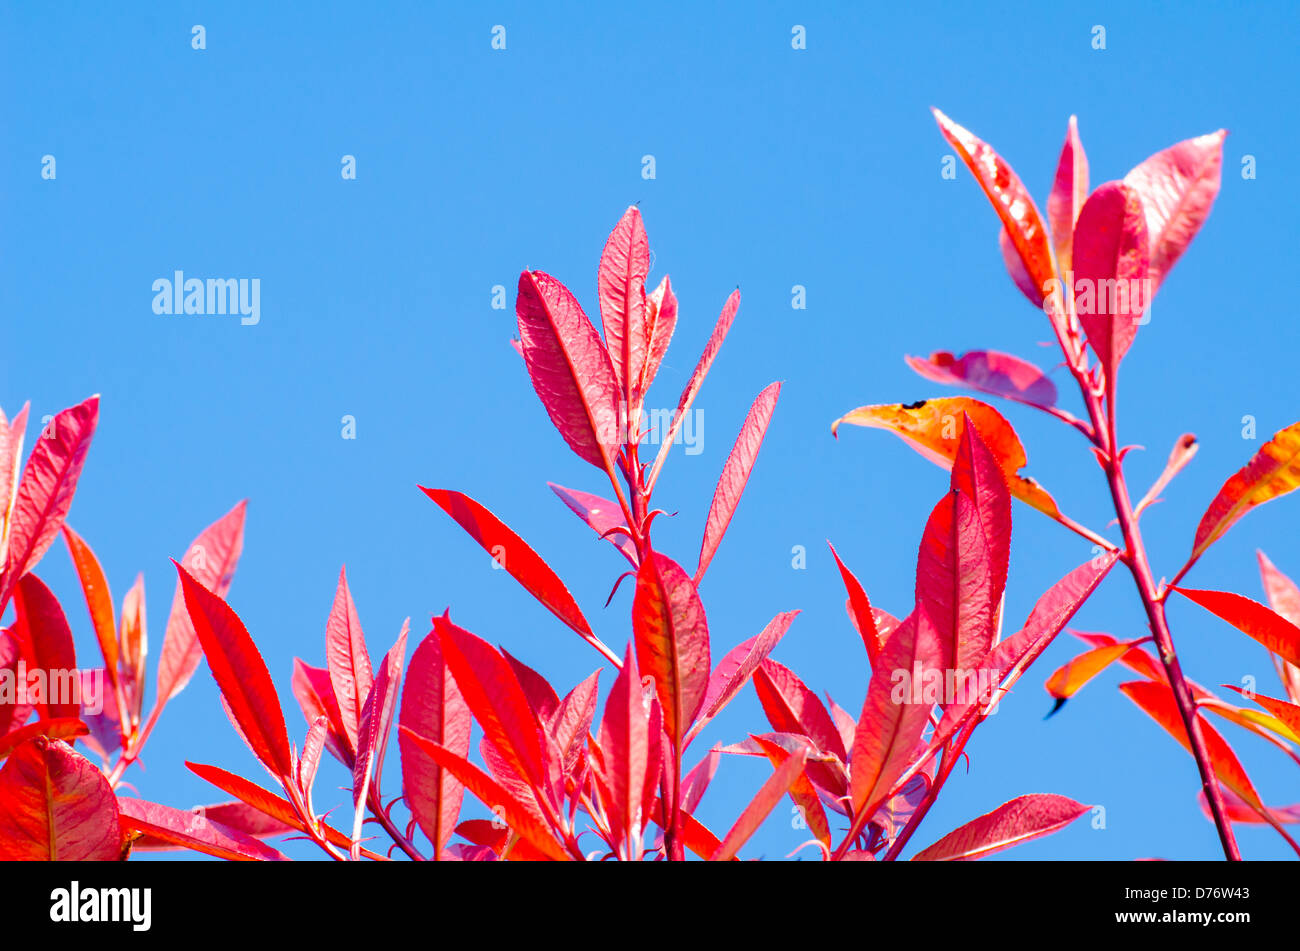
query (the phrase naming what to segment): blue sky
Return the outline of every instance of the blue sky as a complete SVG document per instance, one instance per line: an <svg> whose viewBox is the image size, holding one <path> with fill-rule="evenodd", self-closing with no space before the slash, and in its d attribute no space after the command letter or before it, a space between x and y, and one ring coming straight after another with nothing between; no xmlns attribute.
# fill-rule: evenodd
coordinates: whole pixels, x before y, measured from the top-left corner
<svg viewBox="0 0 1300 951"><path fill-rule="evenodd" d="M655 256L652 281L669 272L682 307L676 337L649 402L672 407L730 290L743 291L739 318L702 395L704 451L672 458L660 483L658 545L692 566L715 479L752 398L773 379L786 383L750 489L702 588L717 657L785 609L804 610L775 656L855 712L866 688L865 655L843 612L843 590L824 542L829 537L881 607L907 613L920 530L947 477L887 434L853 429L832 440L829 422L854 406L948 394L906 368L902 355L994 347L1051 366L1047 326L1002 271L993 214L967 172L940 177L946 147L927 110L935 104L1001 150L1043 205L1069 115L1077 113L1095 186L1177 140L1227 127L1223 190L1206 227L1164 285L1121 375L1120 437L1149 451L1130 455L1130 484L1141 494L1181 432L1196 432L1202 450L1143 522L1157 574L1177 571L1208 499L1270 434L1300 417L1293 362L1294 179L1297 12L1287 4L1051 5L706 4L493 6L174 4L155 9L6 3L1 7L0 294L7 334L0 350L0 402L10 414L30 398L36 419L99 391L102 420L69 521L99 552L117 599L143 570L156 652L175 580L168 559L239 499L250 498L246 547L230 599L265 653L299 742L304 727L287 688L294 655L318 664L337 571L345 563L376 659L409 614L418 637L441 610L568 688L598 666L599 657L532 601L415 488L417 483L466 490L494 510L551 560L607 643L626 643L631 587L601 607L622 562L552 497L546 480L601 492L600 474L565 450L512 351L514 281L525 266L563 279L594 316L596 264L606 235L629 203L640 203ZM919 845L1025 791L1057 792L1106 807L1104 830L1086 821L1008 855L1020 858L1214 857L1218 840L1196 804L1193 761L1114 689L1122 675L1108 671L1049 722L1042 680L1076 648L1063 636L972 743L969 775L956 774L914 841ZM261 773L224 718L211 677L202 671L169 709L131 780L143 796L182 807L223 798L183 768L185 758ZM1005 409L1027 447L1032 473L1073 517L1103 531L1110 516L1101 476L1078 434L1024 407ZM1254 549L1300 577L1294 497L1246 518L1204 558L1187 582L1261 597ZM1049 585L1090 555L1086 543L1018 504L1006 613L1013 630ZM1171 621L1189 675L1201 682L1276 681L1263 649L1190 604L1172 603ZM152 282L180 268L189 276L261 279L261 322L154 314ZM1130 579L1117 570L1075 622L1128 638L1145 632ZM727 760L700 812L720 832L764 779L766 765ZM1300 800L1296 765L1247 736L1237 745L1267 801ZM39 569L66 604L84 653L95 648L62 546ZM747 854L783 856L805 840L783 805ZM765 726L751 690L705 736L726 743ZM1239 829L1247 856L1290 855L1272 831ZM321 776L318 804L348 780L337 767ZM495 284L510 288L510 309L491 309ZM794 284L807 287L807 310L790 308ZM807 27L807 50L791 49L793 25ZM340 177L342 156L356 156L356 181ZM206 50L191 49L192 25L206 27ZM342 416L356 417L356 440L341 439ZM794 545L809 551L806 570L791 569ZM506 50L490 48L495 24L506 26ZM1256 417L1259 440L1242 439L1245 415ZM40 177L45 154L56 156L57 179ZM655 155L656 180L640 177L645 154ZM1094 25L1106 27L1106 50L1091 48ZM1257 178L1240 176L1245 154L1256 156ZM395 757L385 791L397 794Z"/></svg>

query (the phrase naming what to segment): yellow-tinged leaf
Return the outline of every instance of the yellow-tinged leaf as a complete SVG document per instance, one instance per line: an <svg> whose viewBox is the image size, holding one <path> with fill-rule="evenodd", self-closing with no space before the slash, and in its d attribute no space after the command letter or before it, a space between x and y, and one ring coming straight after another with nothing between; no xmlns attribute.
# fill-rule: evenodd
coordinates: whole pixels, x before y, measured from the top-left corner
<svg viewBox="0 0 1300 951"><path fill-rule="evenodd" d="M1088 682L1113 662L1118 660L1140 641L1129 641L1094 648L1077 656L1055 671L1046 681L1045 686L1050 695L1060 700L1069 699Z"/></svg>
<svg viewBox="0 0 1300 951"><path fill-rule="evenodd" d="M1060 514L1052 497L1032 479L1019 473L1028 462L1024 448L1010 423L992 406L969 397L946 397L919 401L911 404L884 404L859 407L832 423L832 433L836 435L840 425L844 423L894 432L922 456L949 470L956 457L962 434L962 413L968 414L981 438L998 459L1013 496L1056 519Z"/></svg>
<svg viewBox="0 0 1300 951"><path fill-rule="evenodd" d="M1300 421L1279 432L1257 452L1248 464L1227 480L1211 503L1199 524L1194 539L1191 560L1195 560L1250 509L1300 487Z"/></svg>

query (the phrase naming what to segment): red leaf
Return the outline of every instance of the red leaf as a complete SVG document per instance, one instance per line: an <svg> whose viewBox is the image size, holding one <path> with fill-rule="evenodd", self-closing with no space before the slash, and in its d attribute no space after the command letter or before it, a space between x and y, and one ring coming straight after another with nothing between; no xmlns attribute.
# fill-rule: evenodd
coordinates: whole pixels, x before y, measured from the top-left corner
<svg viewBox="0 0 1300 951"><path fill-rule="evenodd" d="M215 766L186 762L186 766L197 775L218 788L278 822L303 832L308 830L290 802L282 797L237 775ZM350 845L350 838L321 820L319 824L323 835L332 845L347 849ZM383 858L363 849L361 854L369 858Z"/></svg>
<svg viewBox="0 0 1300 951"><path fill-rule="evenodd" d="M729 652L720 660L709 678L699 716L685 737L684 746L688 745L703 729L743 689L755 672L786 633L799 611L780 613L770 621L760 633L748 639Z"/></svg>
<svg viewBox="0 0 1300 951"><path fill-rule="evenodd" d="M710 673L710 647L706 616L694 584L679 565L665 555L653 553L638 568L632 615L633 631L639 668L653 679L663 712L665 730L676 751L684 748L683 739L703 703Z"/></svg>
<svg viewBox="0 0 1300 951"><path fill-rule="evenodd" d="M1190 754L1191 745L1171 688L1167 684L1150 681L1134 681L1121 684L1119 689L1181 744ZM1231 747L1210 724L1201 718L1200 727L1214 772L1222 782L1253 806L1262 807L1258 794Z"/></svg>
<svg viewBox="0 0 1300 951"><path fill-rule="evenodd" d="M1015 285L1035 307L1040 308L1044 305L1043 291L1035 282L1027 270L1012 239L1003 227L999 232L998 238L999 248L1006 268Z"/></svg>
<svg viewBox="0 0 1300 951"><path fill-rule="evenodd" d="M122 829L127 836L142 835L223 859L241 861L288 861L282 853L240 830L228 827L208 816L191 811L183 811L143 800L118 797L117 802Z"/></svg>
<svg viewBox="0 0 1300 951"><path fill-rule="evenodd" d="M1279 614L1294 624L1300 625L1300 589L1285 575L1281 573L1261 551L1257 551L1262 581L1270 606ZM1293 702L1300 703L1300 668L1273 654L1275 664L1287 694Z"/></svg>
<svg viewBox="0 0 1300 951"><path fill-rule="evenodd" d="M827 817L819 795L811 780L806 776L806 769L794 779L789 788L789 793L794 803L799 809L810 832L829 850L831 846L831 836ZM753 739L758 743L776 768L781 767L787 759L796 754L789 752L777 743L762 736L754 735Z"/></svg>
<svg viewBox="0 0 1300 951"><path fill-rule="evenodd" d="M596 495L567 488L548 482L548 485L570 510L601 536L607 538L628 560L635 567L638 563L637 553L634 541L622 531L611 531L616 528L627 529L626 522L617 504Z"/></svg>
<svg viewBox="0 0 1300 951"><path fill-rule="evenodd" d="M1170 453L1164 470L1135 508L1135 515L1139 514L1147 507L1155 502L1160 493L1168 484L1191 460L1199 449L1195 435L1191 433L1186 433L1179 437Z"/></svg>
<svg viewBox="0 0 1300 951"><path fill-rule="evenodd" d="M1074 234L1075 309L1088 340L1106 374L1107 384L1113 394L1116 370L1133 341L1151 296L1148 280L1149 255L1146 224L1141 199L1136 191L1119 182L1109 182L1099 187L1083 206Z"/></svg>
<svg viewBox="0 0 1300 951"><path fill-rule="evenodd" d="M656 375L668 348L675 328L678 310L677 299L671 288L669 277L665 276L658 287L646 299L646 319L648 331L649 349L639 390L643 394L648 390Z"/></svg>
<svg viewBox="0 0 1300 951"><path fill-rule="evenodd" d="M618 659L595 635L566 586L540 556L492 513L470 497L456 491L420 487L424 492L449 515L513 577L546 608L589 643L616 664Z"/></svg>
<svg viewBox="0 0 1300 951"><path fill-rule="evenodd" d="M122 840L115 797L104 775L63 741L37 737L17 747L0 769L0 860L106 861L120 859Z"/></svg>
<svg viewBox="0 0 1300 951"><path fill-rule="evenodd" d="M715 774L721 759L721 752L715 749L709 751L699 763L689 771L682 781L682 809L691 813L695 811Z"/></svg>
<svg viewBox="0 0 1300 951"><path fill-rule="evenodd" d="M1260 812L1220 783L1220 791L1223 798L1226 816L1233 822L1253 824L1263 824L1269 822ZM1279 807L1266 807L1265 811L1274 825L1300 823L1300 804ZM1198 799L1207 818L1214 821L1208 800L1203 789L1198 794Z"/></svg>
<svg viewBox="0 0 1300 951"><path fill-rule="evenodd" d="M357 611L347 584L346 570L342 568L326 629L326 659L333 696L337 702L344 735L349 749L354 755L358 749L358 735L363 705L370 694L374 679L371 663Z"/></svg>
<svg viewBox="0 0 1300 951"><path fill-rule="evenodd" d="M445 615L433 619L434 629L445 662L460 689L466 703L485 733L487 741L506 759L515 775L530 786L543 802L550 787L551 774L541 730L513 671L501 655L483 640L455 625Z"/></svg>
<svg viewBox="0 0 1300 951"><path fill-rule="evenodd" d="M682 391L667 432L660 435L660 447L646 484L653 487L687 413L690 409L725 339L738 310L741 295L737 288L727 299L709 340L687 384Z"/></svg>
<svg viewBox="0 0 1300 951"><path fill-rule="evenodd" d="M372 786L377 791L380 786L384 758L400 685L409 623L409 618L403 625L396 642L387 655L364 701L358 726L357 755L353 770L353 798L355 817L352 838L352 852L354 860L359 856L361 830L366 811L366 800L371 797Z"/></svg>
<svg viewBox="0 0 1300 951"><path fill-rule="evenodd" d="M19 484L8 528L8 545L6 565L0 593L0 608L6 603L20 577L35 566L58 534L72 502L77 482L97 423L99 399L98 394L57 414L37 439Z"/></svg>
<svg viewBox="0 0 1300 951"><path fill-rule="evenodd" d="M76 718L80 717L79 684L73 638L62 610L56 598L35 574L26 574L19 579L14 597L16 614L13 630L30 670L45 670L47 680L44 698L34 703L40 718Z"/></svg>
<svg viewBox="0 0 1300 951"><path fill-rule="evenodd" d="M328 716L321 715L312 722L303 743L303 749L297 764L297 784L305 797L309 797L314 784L324 746L329 732Z"/></svg>
<svg viewBox="0 0 1300 951"><path fill-rule="evenodd" d="M546 857L563 861L569 858L558 841L534 816L528 807L520 803L506 790L472 763L438 744L413 733L403 726L399 726L399 732L441 767L449 771L486 806L501 815L514 832L526 839Z"/></svg>
<svg viewBox="0 0 1300 951"><path fill-rule="evenodd" d="M224 599L228 594L238 560L242 551L246 501L241 501L229 512L202 532L193 542L181 560L187 571L205 588ZM202 655L185 603L181 585L178 581L164 635L157 677L157 703L160 707L185 687L197 669Z"/></svg>
<svg viewBox="0 0 1300 951"><path fill-rule="evenodd" d="M554 424L572 450L584 460L612 474L611 459L621 441L619 435L619 387L610 356L584 311L565 286L541 271L523 271L518 285L517 314L521 345L532 384Z"/></svg>
<svg viewBox="0 0 1300 951"><path fill-rule="evenodd" d="M436 634L430 633L419 645L412 656L401 699L399 741L403 774L403 792L413 817L434 846L435 855L441 855L451 836L461 809L464 787L450 772L439 767L407 734L424 737L464 759L469 755L472 718L461 692L443 658Z"/></svg>
<svg viewBox="0 0 1300 951"><path fill-rule="evenodd" d="M503 648L501 652L511 667L528 700L531 709L539 721L551 721L559 706L559 697L548 681L538 672L519 661Z"/></svg>
<svg viewBox="0 0 1300 951"><path fill-rule="evenodd" d="M0 759L7 757L13 750L34 737L41 736L57 739L71 740L77 737L86 736L89 732L88 725L79 718L67 718L39 720L21 727L0 736Z"/></svg>
<svg viewBox="0 0 1300 951"><path fill-rule="evenodd" d="M1059 795L1049 794L1032 794L1018 797L958 828L915 856L914 861L974 860L1060 830L1087 812L1091 807Z"/></svg>
<svg viewBox="0 0 1300 951"><path fill-rule="evenodd" d="M1125 176L1124 183L1137 191L1143 203L1151 251L1150 275L1153 288L1157 288L1204 223L1220 188L1223 142L1227 131L1220 131L1183 141L1150 157Z"/></svg>
<svg viewBox="0 0 1300 951"><path fill-rule="evenodd" d="M333 755L351 771L355 758L347 740L328 670L311 666L295 657L292 690L310 726L323 715L330 726L325 739L327 747Z"/></svg>
<svg viewBox="0 0 1300 951"><path fill-rule="evenodd" d="M718 548L738 505L754 465L779 395L781 384L777 382L771 384L762 391L752 404L717 484L707 518L694 583L698 585Z"/></svg>
<svg viewBox="0 0 1300 951"><path fill-rule="evenodd" d="M595 714L598 698L597 694L600 671L597 670L571 691L561 702L550 722L549 727L563 761L563 773L572 777L580 762Z"/></svg>
<svg viewBox="0 0 1300 951"><path fill-rule="evenodd" d="M989 564L991 556L980 528L975 505L965 493L952 490L939 501L927 522L920 546L916 575L916 605L926 609L934 623L941 651L935 660L940 669L969 669L981 659L992 639L996 604Z"/></svg>
<svg viewBox="0 0 1300 951"><path fill-rule="evenodd" d="M147 633L145 595L143 575L139 574L135 582L123 598L121 618L119 628L120 674L124 696L133 722L137 722L143 701L143 684L146 672L147 652Z"/></svg>
<svg viewBox="0 0 1300 951"><path fill-rule="evenodd" d="M113 603L107 580L101 565L91 548L70 526L63 524L62 531L78 574L79 580L86 599L93 627L105 661L105 672L110 684L115 690L118 682L118 646ZM115 703L115 698L106 698Z"/></svg>
<svg viewBox="0 0 1300 951"><path fill-rule="evenodd" d="M1032 198L1014 171L991 147L935 108L934 115L945 138L956 150L990 200L1020 258L1031 281L1040 291L1055 277L1046 230Z"/></svg>
<svg viewBox="0 0 1300 951"><path fill-rule="evenodd" d="M224 600L207 589L177 562L173 562L177 568L191 622L213 675L232 714L252 750L273 775L287 779L292 776L293 764L284 718L274 686L265 663L240 619Z"/></svg>
<svg viewBox="0 0 1300 951"><path fill-rule="evenodd" d="M869 816L884 801L912 758L934 707L934 700L927 701L925 686L937 669L934 662L943 654L938 631L924 609L919 607L892 634L881 653L879 665L874 668L855 736L851 760L851 788L855 812ZM895 684L899 670L906 673L912 689L907 692Z"/></svg>
<svg viewBox="0 0 1300 951"><path fill-rule="evenodd" d="M619 843L619 856L625 860L638 860L641 855L642 834L650 816L644 809L644 793L651 764L649 708L652 702L643 689L636 654L630 645L624 662L607 699L598 741L604 760L603 777L609 789L610 801L607 809L611 830Z"/></svg>
<svg viewBox="0 0 1300 951"><path fill-rule="evenodd" d="M1175 590L1262 644L1275 654L1294 665L1300 665L1300 628L1263 605L1235 593L1174 587Z"/></svg>
<svg viewBox="0 0 1300 951"><path fill-rule="evenodd" d="M4 419L3 411L0 409L0 556L7 550L7 540L17 493L22 461L22 448L26 427L29 404L25 404L11 423ZM0 569L0 581L4 570Z"/></svg>
<svg viewBox="0 0 1300 951"><path fill-rule="evenodd" d="M628 408L636 405L636 391L642 379L649 348L646 308L645 282L650 264L648 241L639 210L633 206L628 208L610 235L603 249L598 276L598 287L603 331L615 378Z"/></svg>
<svg viewBox="0 0 1300 951"><path fill-rule="evenodd" d="M279 821L239 800L194 807L195 812L208 819L256 838L261 838L281 835L296 831L296 827Z"/></svg>
<svg viewBox="0 0 1300 951"><path fill-rule="evenodd" d="M945 707L944 714L931 739L928 751L938 750L974 715L990 709L993 701L1009 690L1045 650L1098 586L1118 559L1118 552L1112 552L1088 561L1074 569L1041 596L1021 630L1000 642L982 663L982 667L992 673L995 682L1001 684L1001 689L993 691L994 696L969 697Z"/></svg>
<svg viewBox="0 0 1300 951"><path fill-rule="evenodd" d="M940 667L967 671L974 670L992 648L997 626L997 614L1006 582L1011 528L1010 495L999 463L978 434L968 415L964 415L963 431L951 472L951 491L934 509L923 536L918 557L916 599L935 623L943 649Z"/></svg>
<svg viewBox="0 0 1300 951"><path fill-rule="evenodd" d="M1058 393L1053 382L1036 366L1009 354L985 350L965 352L959 358L946 351L935 351L926 359L909 356L905 357L907 364L921 376L942 384L967 388L1007 398L1029 405L1044 407L1054 406Z"/></svg>
<svg viewBox="0 0 1300 951"><path fill-rule="evenodd" d="M1294 734L1300 735L1300 705L1264 695L1249 693L1235 686L1227 685L1231 689L1235 690L1263 707L1284 723L1287 728Z"/></svg>
<svg viewBox="0 0 1300 951"><path fill-rule="evenodd" d="M815 693L790 669L769 658L762 662L753 677L762 708L775 731L801 735L811 740L820 751L834 755L842 762L848 762L848 753L830 715Z"/></svg>
<svg viewBox="0 0 1300 951"><path fill-rule="evenodd" d="M749 839L802 774L807 758L807 750L799 750L791 755L778 767L741 814L711 857L710 861L728 861L734 858L740 849Z"/></svg>
<svg viewBox="0 0 1300 951"><path fill-rule="evenodd" d="M1062 274L1073 270L1072 258L1073 231L1081 210L1089 194L1089 166L1078 132L1076 116L1071 116L1052 187L1047 203L1048 220L1056 251L1058 269Z"/></svg>
<svg viewBox="0 0 1300 951"><path fill-rule="evenodd" d="M856 577L843 563L832 545L827 541L847 591L846 609L853 626L863 641L868 654L869 664L874 668L878 655L885 642L885 636L876 628L874 612L864 589Z"/></svg>

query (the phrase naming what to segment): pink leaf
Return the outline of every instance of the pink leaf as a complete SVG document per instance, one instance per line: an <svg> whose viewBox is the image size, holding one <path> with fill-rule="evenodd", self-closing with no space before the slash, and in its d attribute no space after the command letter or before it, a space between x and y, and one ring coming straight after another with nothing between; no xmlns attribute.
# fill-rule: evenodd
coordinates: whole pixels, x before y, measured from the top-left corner
<svg viewBox="0 0 1300 951"><path fill-rule="evenodd" d="M122 842L116 799L104 775L66 743L38 736L17 747L0 769L0 860L77 861L110 861L120 859Z"/></svg>
<svg viewBox="0 0 1300 951"><path fill-rule="evenodd" d="M1075 309L1088 341L1106 373L1107 384L1112 394L1118 365L1135 338L1139 324L1150 301L1148 233L1141 199L1137 191L1120 182L1109 182L1099 187L1083 206L1074 233Z"/></svg>
<svg viewBox="0 0 1300 951"><path fill-rule="evenodd" d="M646 484L653 487L679 430L699 391L724 341L738 311L741 295L737 288L727 299L709 340L687 384L683 389L667 432L660 434L660 448Z"/></svg>
<svg viewBox="0 0 1300 951"><path fill-rule="evenodd" d="M1089 166L1078 132L1076 116L1071 116L1052 187L1047 203L1048 220L1056 251L1058 270L1065 273L1072 271L1073 230L1089 192Z"/></svg>
<svg viewBox="0 0 1300 951"><path fill-rule="evenodd" d="M764 821L776 805L786 794L802 773L807 759L807 749L801 749L791 755L778 767L741 814L711 857L710 861L730 861Z"/></svg>
<svg viewBox="0 0 1300 951"><path fill-rule="evenodd" d="M958 358L948 351L936 351L927 359L909 356L905 357L907 364L921 376L942 384L961 387L1000 396L1030 405L1045 407L1053 406L1057 398L1056 386L1036 366L1011 355L994 351L967 351Z"/></svg>
<svg viewBox="0 0 1300 951"><path fill-rule="evenodd" d="M71 505L76 486L98 419L99 397L96 395L56 415L38 438L19 482L11 516L7 525L8 545L3 581L0 591L0 608L6 603L20 577L35 566L58 534Z"/></svg>
<svg viewBox="0 0 1300 951"><path fill-rule="evenodd" d="M626 530L627 526L618 504L596 495L567 488L548 482L548 486L565 504L572 511L599 535L608 539L628 560L635 567L639 563L634 541L623 531L612 531L617 528Z"/></svg>
<svg viewBox="0 0 1300 951"><path fill-rule="evenodd" d="M1186 140L1153 155L1127 174L1123 182L1137 191L1144 207L1151 252L1150 276L1153 288L1157 288L1204 223L1220 188L1223 142L1227 131L1220 131Z"/></svg>
<svg viewBox="0 0 1300 951"><path fill-rule="evenodd" d="M584 460L612 474L611 459L619 443L619 385L607 350L581 307L564 285L541 271L522 272L518 286L517 313L521 344L532 383L552 421L572 450Z"/></svg>
<svg viewBox="0 0 1300 951"><path fill-rule="evenodd" d="M71 693L77 673L74 641L62 609L54 595L36 575L27 573L19 578L15 595L16 619L12 630L30 669L45 671L47 683L43 701L34 700L39 718L76 718L80 716L80 706Z"/></svg>
<svg viewBox="0 0 1300 951"><path fill-rule="evenodd" d="M628 208L610 235L602 253L598 276L598 287L603 331L615 378L628 407L635 405L637 389L643 377L649 346L646 310L645 282L650 264L648 241L639 210L633 206Z"/></svg>
<svg viewBox="0 0 1300 951"><path fill-rule="evenodd" d="M241 501L229 512L202 532L189 547L181 561L187 572L204 587L223 599L227 596L242 549L247 501ZM178 582L164 635L157 677L158 705L164 704L183 689L197 670L202 654L182 593L182 586Z"/></svg>
<svg viewBox="0 0 1300 951"><path fill-rule="evenodd" d="M358 737L362 708L371 691L374 678L370 659L356 608L347 583L346 572L344 568L340 573L335 596L327 622L326 633L326 657L333 694L338 706L345 737L351 752L358 751Z"/></svg>
<svg viewBox="0 0 1300 951"><path fill-rule="evenodd" d="M777 381L765 388L752 404L717 484L707 519L694 581L696 585L700 583L732 519L753 468L779 395L781 384Z"/></svg>
<svg viewBox="0 0 1300 951"><path fill-rule="evenodd" d="M117 805L123 830L128 836L137 835L147 836L152 842L145 849L178 846L219 858L238 861L288 861L282 853L241 830L227 826L206 815L191 811L183 811L167 806L138 799L118 797Z"/></svg>
<svg viewBox="0 0 1300 951"><path fill-rule="evenodd" d="M786 633L799 611L780 613L770 621L760 633L746 640L726 654L718 663L709 678L701 708L701 714L687 734L683 746L688 745L703 729L743 689L755 672Z"/></svg>
<svg viewBox="0 0 1300 951"><path fill-rule="evenodd" d="M401 702L399 741L403 774L403 791L412 815L439 854L446 848L461 809L464 787L451 773L442 768L409 739L409 734L425 737L464 759L469 755L472 718L470 711L443 658L437 636L431 632L418 646L411 659Z"/></svg>
<svg viewBox="0 0 1300 951"><path fill-rule="evenodd" d="M668 348L675 328L678 310L677 298L672 290L669 278L665 276L657 288L646 299L646 315L649 343L649 349L639 390L643 394L648 390L656 375Z"/></svg>
<svg viewBox="0 0 1300 951"><path fill-rule="evenodd" d="M915 856L915 861L968 860L978 859L1032 839L1055 832L1076 820L1091 808L1062 796L1051 794L1032 794L1016 798L958 828Z"/></svg>
<svg viewBox="0 0 1300 951"><path fill-rule="evenodd" d="M939 632L923 608L919 608L892 633L881 654L880 662L873 672L855 736L851 762L851 790L856 813L869 816L884 801L912 758L935 703L943 698L927 694L926 689L936 671L942 681L942 672L934 663L944 650L939 641ZM905 671L910 691L895 685L897 671Z"/></svg>
<svg viewBox="0 0 1300 951"><path fill-rule="evenodd" d="M609 787L611 800L609 804L611 829L620 842L620 857L626 860L639 859L641 835L650 817L644 810L644 792L651 761L650 748L649 711L635 652L629 644L625 660L607 699L598 741L604 760L604 778Z"/></svg>

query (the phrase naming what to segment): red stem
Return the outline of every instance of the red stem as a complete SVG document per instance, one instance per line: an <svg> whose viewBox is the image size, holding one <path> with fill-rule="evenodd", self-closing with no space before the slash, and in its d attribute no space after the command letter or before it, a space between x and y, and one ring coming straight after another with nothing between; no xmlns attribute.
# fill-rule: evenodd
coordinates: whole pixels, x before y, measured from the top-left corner
<svg viewBox="0 0 1300 951"><path fill-rule="evenodd" d="M1201 728L1193 695L1182 672L1164 610L1164 603L1157 589L1126 485L1119 449L1115 409L1115 380L1107 380L1106 391L1109 397L1105 402L1089 378L1086 365L1086 352L1068 320L1051 320L1066 361L1077 382L1098 439L1096 443L1102 457L1108 484L1126 548L1123 559L1128 566L1138 589L1159 654L1171 686L1226 858L1239 862L1241 858Z"/></svg>

